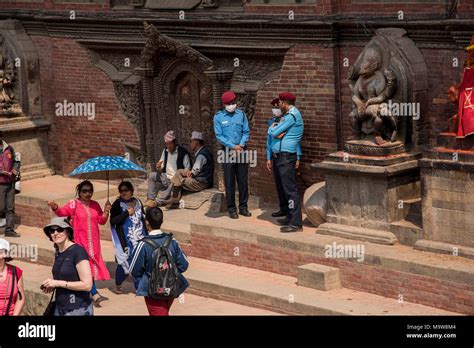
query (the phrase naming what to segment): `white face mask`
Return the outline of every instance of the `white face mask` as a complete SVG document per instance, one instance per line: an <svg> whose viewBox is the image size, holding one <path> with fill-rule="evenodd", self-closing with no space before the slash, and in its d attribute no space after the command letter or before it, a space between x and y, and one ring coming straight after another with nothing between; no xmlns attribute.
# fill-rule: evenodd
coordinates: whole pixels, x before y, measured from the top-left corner
<svg viewBox="0 0 474 348"><path fill-rule="evenodd" d="M278 108L272 108L272 112L275 117L281 117L282 113L282 111Z"/></svg>
<svg viewBox="0 0 474 348"><path fill-rule="evenodd" d="M226 111L231 113L235 111L237 106L237 104L234 104L230 105L226 105L225 107Z"/></svg>

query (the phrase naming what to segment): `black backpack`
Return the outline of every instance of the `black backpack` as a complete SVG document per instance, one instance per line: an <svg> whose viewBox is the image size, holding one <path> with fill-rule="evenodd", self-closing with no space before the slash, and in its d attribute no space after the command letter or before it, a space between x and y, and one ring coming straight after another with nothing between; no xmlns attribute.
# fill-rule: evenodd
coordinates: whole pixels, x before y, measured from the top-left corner
<svg viewBox="0 0 474 348"><path fill-rule="evenodd" d="M153 247L152 264L152 270L149 278L148 295L150 298L157 299L167 299L179 297L182 291L183 283L178 270L174 259L169 250L170 245L173 237L173 233L167 234L165 243L161 246L148 236L141 240Z"/></svg>

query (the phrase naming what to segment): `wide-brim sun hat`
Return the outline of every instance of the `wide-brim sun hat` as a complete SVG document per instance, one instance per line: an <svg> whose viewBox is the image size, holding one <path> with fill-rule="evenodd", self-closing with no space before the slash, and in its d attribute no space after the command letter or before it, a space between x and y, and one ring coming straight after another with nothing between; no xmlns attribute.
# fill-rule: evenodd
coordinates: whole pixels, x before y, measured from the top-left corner
<svg viewBox="0 0 474 348"><path fill-rule="evenodd" d="M64 217L54 217L56 218L52 218L50 223L43 228L44 233L49 237L50 237L50 229L54 226L60 227L65 229L69 229L71 232L72 233L73 232L73 228L72 227L67 221Z"/></svg>

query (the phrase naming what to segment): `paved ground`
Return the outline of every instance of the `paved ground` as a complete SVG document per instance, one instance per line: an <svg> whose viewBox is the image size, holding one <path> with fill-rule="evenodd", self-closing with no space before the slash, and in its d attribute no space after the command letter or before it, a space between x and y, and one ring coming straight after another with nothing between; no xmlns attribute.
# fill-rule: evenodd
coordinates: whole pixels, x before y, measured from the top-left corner
<svg viewBox="0 0 474 348"><path fill-rule="evenodd" d="M185 293L184 296L174 302L169 315L210 315L280 315L280 314L264 310L227 302ZM99 287L99 292L111 300L102 302L103 308L95 308L95 315L149 315L142 297L137 297L133 292L133 285L129 284L125 284L124 289L126 293L120 295L116 295L106 288L100 288L104 286L110 286L114 283L112 281L108 282L102 282Z"/></svg>

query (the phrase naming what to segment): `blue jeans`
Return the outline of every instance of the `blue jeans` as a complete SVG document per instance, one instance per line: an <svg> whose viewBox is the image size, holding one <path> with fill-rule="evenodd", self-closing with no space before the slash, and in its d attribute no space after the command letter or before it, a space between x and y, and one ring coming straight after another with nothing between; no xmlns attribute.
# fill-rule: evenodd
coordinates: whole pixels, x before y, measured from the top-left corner
<svg viewBox="0 0 474 348"><path fill-rule="evenodd" d="M91 301L91 304L87 307L78 308L78 309L72 311L66 312L61 311L56 307L54 312L54 316L93 316L93 305Z"/></svg>
<svg viewBox="0 0 474 348"><path fill-rule="evenodd" d="M98 292L97 288L96 287L95 281L93 281L92 287L90 292L92 296L96 295Z"/></svg>

